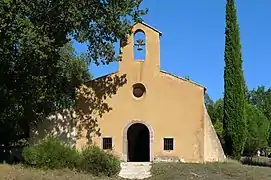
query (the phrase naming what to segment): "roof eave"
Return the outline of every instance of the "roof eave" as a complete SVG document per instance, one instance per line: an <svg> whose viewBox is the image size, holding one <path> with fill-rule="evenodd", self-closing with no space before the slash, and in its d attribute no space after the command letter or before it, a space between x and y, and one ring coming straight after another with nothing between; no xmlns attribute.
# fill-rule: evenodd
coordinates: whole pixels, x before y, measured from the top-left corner
<svg viewBox="0 0 271 180"><path fill-rule="evenodd" d="M133 24L133 26L139 23L140 23L145 26L146 26L151 29L157 32L158 34L159 32L159 36L162 36L162 32L155 28L142 21L143 22L137 22Z"/></svg>
<svg viewBox="0 0 271 180"><path fill-rule="evenodd" d="M206 91L206 87L203 86L195 82L184 78L170 73L163 70L160 70L161 72L172 76L174 77L188 82L198 86L204 89L204 91Z"/></svg>

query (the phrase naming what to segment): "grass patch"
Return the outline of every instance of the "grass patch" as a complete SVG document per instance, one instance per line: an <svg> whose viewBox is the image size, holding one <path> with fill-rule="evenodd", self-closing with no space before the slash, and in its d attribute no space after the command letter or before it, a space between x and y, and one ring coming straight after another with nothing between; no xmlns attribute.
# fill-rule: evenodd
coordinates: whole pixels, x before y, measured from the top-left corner
<svg viewBox="0 0 271 180"><path fill-rule="evenodd" d="M259 167L243 165L237 162L235 163L221 163L199 164L192 164L172 163L154 164L152 170L153 175L152 179L161 180L159 179L172 180L185 180L189 179L198 180L230 180L228 179L235 180L249 180L247 179L254 180L267 180L271 179L271 169L266 167Z"/></svg>
<svg viewBox="0 0 271 180"><path fill-rule="evenodd" d="M154 163L152 170L152 177L147 180L215 180L267 180L271 179L271 169L268 167L263 167L243 165L237 162L229 162L225 163L196 164L170 163ZM0 180L122 180L124 179L115 176L113 177L96 177L90 174L83 173L79 173L74 171L68 170L46 170L30 168L26 168L20 165L16 165L12 166L8 165L0 165Z"/></svg>
<svg viewBox="0 0 271 180"><path fill-rule="evenodd" d="M38 169L27 167L27 168L21 165L12 165L14 166L4 164L0 166L0 180L118 180L118 177L110 177L112 178L106 177L96 177L90 174L82 173L80 173L66 169L62 170L49 170Z"/></svg>

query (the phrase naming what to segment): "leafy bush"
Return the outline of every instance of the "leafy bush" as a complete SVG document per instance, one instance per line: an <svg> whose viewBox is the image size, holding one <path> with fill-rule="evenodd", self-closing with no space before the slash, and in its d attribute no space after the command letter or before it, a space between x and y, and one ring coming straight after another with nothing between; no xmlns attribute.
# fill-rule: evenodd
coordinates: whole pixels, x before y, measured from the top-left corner
<svg viewBox="0 0 271 180"><path fill-rule="evenodd" d="M83 149L81 153L81 157L79 165L79 169L90 173L96 176L100 175L111 176L117 174L120 170L121 169L120 164L120 160L115 156L109 152L106 152L96 146L91 146Z"/></svg>
<svg viewBox="0 0 271 180"><path fill-rule="evenodd" d="M61 169L66 168L73 169L90 173L94 175L100 175L111 176L117 174L120 170L120 160L115 156L109 152L105 152L105 151L96 146L90 146L83 149L80 153L76 151L76 149L68 145L63 143L56 138L51 137L45 139L41 141L37 144L24 148L23 153L24 161L22 162L26 165L35 167L39 168L52 169Z"/></svg>
<svg viewBox="0 0 271 180"><path fill-rule="evenodd" d="M269 129L270 123L268 119L266 117L260 110L253 106L249 104L247 104L246 107L246 116L248 127L248 134L245 146L245 152L248 152L248 154L254 154L257 150L259 148L263 148L267 147L268 143L269 133Z"/></svg>
<svg viewBox="0 0 271 180"><path fill-rule="evenodd" d="M24 148L23 152L24 164L40 168L56 169L67 168L72 169L77 167L80 157L79 153L75 149L70 146L63 143L59 140L56 138L51 137L45 139L41 141L37 144Z"/></svg>

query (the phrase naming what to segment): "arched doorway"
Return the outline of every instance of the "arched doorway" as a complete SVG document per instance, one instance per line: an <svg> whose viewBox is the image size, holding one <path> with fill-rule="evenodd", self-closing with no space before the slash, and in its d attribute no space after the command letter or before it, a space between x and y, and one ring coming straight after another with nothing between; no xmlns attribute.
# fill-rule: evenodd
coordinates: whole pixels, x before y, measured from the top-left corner
<svg viewBox="0 0 271 180"><path fill-rule="evenodd" d="M150 134L149 130L147 126L141 123L134 123L128 128L127 133L127 137L128 155L127 160L131 162L145 162L150 161Z"/></svg>

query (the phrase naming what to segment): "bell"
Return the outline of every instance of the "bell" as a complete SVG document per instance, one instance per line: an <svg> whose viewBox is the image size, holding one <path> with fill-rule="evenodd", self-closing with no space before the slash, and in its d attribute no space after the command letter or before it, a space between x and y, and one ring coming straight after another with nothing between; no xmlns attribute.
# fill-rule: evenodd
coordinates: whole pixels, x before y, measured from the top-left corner
<svg viewBox="0 0 271 180"><path fill-rule="evenodd" d="M143 49L142 45L143 46L146 44L142 42L145 42L141 39L139 39L135 42L137 42L135 45L137 46L137 50L140 51L144 50Z"/></svg>
<svg viewBox="0 0 271 180"><path fill-rule="evenodd" d="M140 45L139 44L137 50L140 51L144 50L142 49L144 48Z"/></svg>

